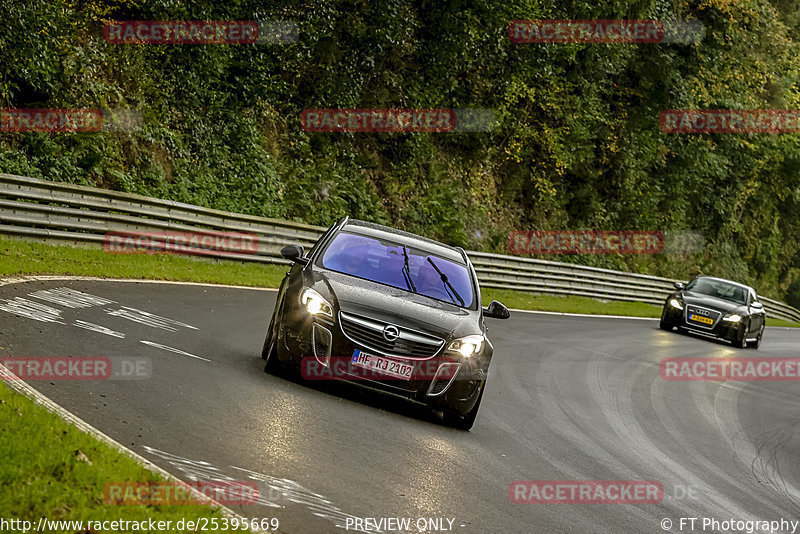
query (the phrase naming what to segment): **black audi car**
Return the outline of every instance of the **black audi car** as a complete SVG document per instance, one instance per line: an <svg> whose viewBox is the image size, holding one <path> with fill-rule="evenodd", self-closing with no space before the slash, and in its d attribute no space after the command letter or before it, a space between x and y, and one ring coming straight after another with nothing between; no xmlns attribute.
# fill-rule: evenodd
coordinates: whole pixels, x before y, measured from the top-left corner
<svg viewBox="0 0 800 534"><path fill-rule="evenodd" d="M441 411L449 424L465 429L471 428L479 408L494 348L486 336L485 317L509 318L509 310L496 300L483 309L476 273L465 251L422 237L373 223L345 218L332 225L306 255L301 245L287 245L280 253L294 263L282 282L262 352L268 373L286 365L298 368L305 379L342 379L419 402Z"/></svg>
<svg viewBox="0 0 800 534"><path fill-rule="evenodd" d="M706 276L697 276L685 286L681 282L675 283L676 291L669 295L664 304L659 327L665 330L671 330L675 327L728 340L736 347L745 348L749 345L759 349L764 333L766 313L764 307L757 299L756 291L751 287L728 280Z"/></svg>

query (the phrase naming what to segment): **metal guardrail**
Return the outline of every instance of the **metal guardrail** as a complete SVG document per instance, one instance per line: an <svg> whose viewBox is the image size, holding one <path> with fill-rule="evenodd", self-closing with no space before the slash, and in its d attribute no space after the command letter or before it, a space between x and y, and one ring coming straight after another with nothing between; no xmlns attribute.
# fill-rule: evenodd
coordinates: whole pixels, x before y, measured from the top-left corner
<svg viewBox="0 0 800 534"><path fill-rule="evenodd" d="M102 189L48 181L0 173L0 233L32 239L86 244L103 245L108 232L238 232L258 235L257 250L252 254L229 254L224 257L237 260L281 264L290 263L280 256L280 248L287 243L297 243L309 248L326 228L301 223L226 212L188 204ZM660 305L678 280L571 264L513 256L470 251L469 255L483 287L514 290L543 294L583 296L616 301L638 301ZM778 301L762 297L770 317L800 322L800 310Z"/></svg>

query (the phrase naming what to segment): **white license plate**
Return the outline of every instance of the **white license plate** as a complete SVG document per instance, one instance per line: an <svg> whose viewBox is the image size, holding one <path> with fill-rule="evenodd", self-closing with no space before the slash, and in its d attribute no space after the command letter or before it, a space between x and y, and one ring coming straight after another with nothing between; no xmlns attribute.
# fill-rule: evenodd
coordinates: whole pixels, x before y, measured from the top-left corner
<svg viewBox="0 0 800 534"><path fill-rule="evenodd" d="M353 355L352 364L359 367L376 371L378 373L400 379L406 380L410 380L413 370L413 366L387 358L365 353L356 349Z"/></svg>

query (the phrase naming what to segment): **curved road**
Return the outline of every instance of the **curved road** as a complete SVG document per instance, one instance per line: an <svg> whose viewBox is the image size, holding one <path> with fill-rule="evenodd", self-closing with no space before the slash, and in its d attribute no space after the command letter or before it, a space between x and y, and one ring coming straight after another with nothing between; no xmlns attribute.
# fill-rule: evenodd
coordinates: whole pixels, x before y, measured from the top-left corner
<svg viewBox="0 0 800 534"><path fill-rule="evenodd" d="M800 329L767 328L762 349L742 351L717 342L658 330L655 320L574 317L514 312L508 321L488 320L495 354L481 411L471 433L444 427L428 411L346 384L312 384L264 374L260 351L276 292L200 285L99 281L52 280L0 285L0 356L116 356L149 359L153 375L139 380L30 382L41 392L118 441L185 480L255 480L261 488L261 504L232 508L247 517L279 517L282 531L293 533L345 532L347 518L443 518L442 526L464 534L495 532L662 532L661 520L671 518L676 533L680 517L753 520L800 520L799 382L670 382L659 377L659 360L669 357L799 357ZM508 485L516 480L658 480L666 493L660 504L511 504Z"/></svg>

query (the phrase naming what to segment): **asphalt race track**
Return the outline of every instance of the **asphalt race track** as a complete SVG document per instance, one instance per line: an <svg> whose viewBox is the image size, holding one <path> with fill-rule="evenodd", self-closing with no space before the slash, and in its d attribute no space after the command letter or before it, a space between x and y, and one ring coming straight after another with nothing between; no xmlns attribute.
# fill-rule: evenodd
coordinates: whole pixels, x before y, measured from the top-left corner
<svg viewBox="0 0 800 534"><path fill-rule="evenodd" d="M184 480L238 480L259 482L261 504L233 508L249 518L279 517L282 531L293 533L345 532L346 518L444 518L442 525L457 533L602 532L662 532L662 519L669 518L676 533L680 517L750 520L800 520L800 399L798 382L672 382L659 377L659 361L668 357L800 357L800 330L768 327L761 350L740 350L719 342L659 330L654 320L573 317L515 312L508 321L488 320L495 355L478 420L470 433L446 427L426 410L343 383L304 383L297 378L265 375L260 353L275 291L155 283L53 280L0 285L0 356L107 356L145 358L152 363L152 376L141 380L33 381L31 385L106 434ZM665 496L660 504L511 504L508 487L514 480L654 480L662 482ZM77 303L55 293L30 293L67 287L106 299Z"/></svg>

